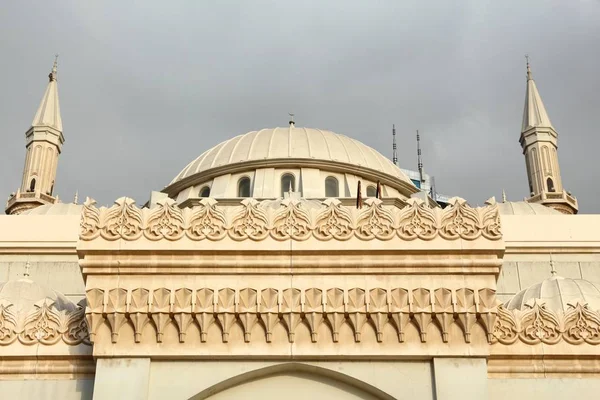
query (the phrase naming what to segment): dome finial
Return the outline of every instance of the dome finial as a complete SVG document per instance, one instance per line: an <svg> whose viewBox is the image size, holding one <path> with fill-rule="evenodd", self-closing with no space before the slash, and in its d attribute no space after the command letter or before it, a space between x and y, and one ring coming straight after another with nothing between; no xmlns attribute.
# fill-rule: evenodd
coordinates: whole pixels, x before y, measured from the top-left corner
<svg viewBox="0 0 600 400"><path fill-rule="evenodd" d="M290 119L289 123L290 127L294 127L295 125L294 118L295 114L293 113L288 113L289 117L290 115Z"/></svg>
<svg viewBox="0 0 600 400"><path fill-rule="evenodd" d="M552 258L550 261L551 270L551 274L553 278L554 277L557 276L557 272L555 268L554 261Z"/></svg>
<svg viewBox="0 0 600 400"><path fill-rule="evenodd" d="M30 264L29 260L28 260L25 265L25 270L23 276L25 277L29 277L30 275Z"/></svg>
<svg viewBox="0 0 600 400"><path fill-rule="evenodd" d="M529 56L527 53L525 56L526 60L527 72L527 80L532 80L532 75L529 60Z"/></svg>
<svg viewBox="0 0 600 400"><path fill-rule="evenodd" d="M503 188L502 193L502 202L505 203L507 202L507 198L505 190Z"/></svg>
<svg viewBox="0 0 600 400"><path fill-rule="evenodd" d="M74 199L73 202L74 204L78 204L78 191L77 189L74 195Z"/></svg>

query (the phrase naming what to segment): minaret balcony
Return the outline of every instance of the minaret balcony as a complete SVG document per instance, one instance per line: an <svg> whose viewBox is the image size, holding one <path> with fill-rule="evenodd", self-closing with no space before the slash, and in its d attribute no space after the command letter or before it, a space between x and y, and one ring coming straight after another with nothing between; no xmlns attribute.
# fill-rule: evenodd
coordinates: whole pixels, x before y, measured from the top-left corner
<svg viewBox="0 0 600 400"><path fill-rule="evenodd" d="M9 197L5 209L7 214L18 214L26 210L34 208L43 205L57 203L57 198L43 193L31 192L25 192L17 191L17 193Z"/></svg>
<svg viewBox="0 0 600 400"><path fill-rule="evenodd" d="M564 190L560 192L543 192L526 199L527 202L532 203L539 203L550 207L563 205L572 209L576 213L578 209L578 203L576 198ZM558 209L562 208L556 207Z"/></svg>

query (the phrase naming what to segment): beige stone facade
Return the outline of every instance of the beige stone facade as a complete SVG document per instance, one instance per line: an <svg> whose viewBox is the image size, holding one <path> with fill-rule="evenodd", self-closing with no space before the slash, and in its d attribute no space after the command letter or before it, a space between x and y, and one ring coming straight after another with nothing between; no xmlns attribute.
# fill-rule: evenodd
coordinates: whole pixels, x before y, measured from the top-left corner
<svg viewBox="0 0 600 400"><path fill-rule="evenodd" d="M597 358L600 341L600 283L600 216L563 214L577 210L576 202L486 202L483 207L471 207L464 199L452 198L445 209L414 187L399 168L365 145L331 132L300 128L291 127L250 132L208 150L190 164L160 193L153 193L147 206L137 206L131 198L123 197L107 208L89 198L82 204L32 204L15 212L16 199L8 202L6 216L0 216L0 392L9 398L126 399L335 398L346 399L446 399L563 398L572 393L591 396L600 389L600 363ZM548 118L535 87L529 80L524 125L538 136ZM40 117L38 127L60 122L57 96L53 113ZM556 189L563 190L558 168L552 169ZM529 115L527 102L538 102L537 113ZM379 195L360 196L371 185ZM56 67L49 83L56 92ZM26 161L24 183L31 173Z"/></svg>

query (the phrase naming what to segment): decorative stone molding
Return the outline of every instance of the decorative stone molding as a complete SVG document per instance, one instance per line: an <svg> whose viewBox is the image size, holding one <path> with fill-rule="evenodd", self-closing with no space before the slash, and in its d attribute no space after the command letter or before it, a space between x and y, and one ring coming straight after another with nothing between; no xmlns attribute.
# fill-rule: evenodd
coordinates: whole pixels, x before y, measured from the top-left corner
<svg viewBox="0 0 600 400"><path fill-rule="evenodd" d="M158 344L165 340L165 329L170 323L177 328L178 335L175 341L185 343L190 325L195 324L200 332L200 342L206 342L209 327L214 324L220 329L222 343L229 343L231 328L238 323L243 329L243 341L248 342L262 339L252 334L254 326L261 325L264 342L271 343L273 329L280 323L285 329L290 343L295 341L297 328L302 322L309 330L312 343L319 342L319 331L322 325L326 325L334 343L340 340L340 328L346 323L352 330L355 343L362 340L365 325L370 324L378 342L384 342L384 327L387 323L394 328L399 343L404 342L407 325L412 323L419 332L420 342L427 343L433 324L442 341L446 343L450 341L449 331L452 324L456 324L463 333L464 343L470 343L472 329L477 322L487 334L488 341L493 340L492 331L496 320L497 304L494 290L462 288L457 290L420 288L409 290L402 288L385 289L375 288L368 290L360 288L343 289L339 288L322 289L318 288L288 288L281 290L270 288L259 290L253 288L231 289L199 288L195 290L187 288L160 288L152 290L141 288L130 290L115 288L108 290L94 288L87 291L88 306L86 310L86 316L90 329L90 338L93 343L101 325L105 324L110 328L112 344L119 341L121 328L127 323L132 327L134 343L139 343L143 340L144 328L148 323L153 327L154 339Z"/></svg>
<svg viewBox="0 0 600 400"><path fill-rule="evenodd" d="M73 311L57 310L54 306L54 302L48 298L35 303L33 311L25 313L16 313L13 304L4 300L0 300L0 346L9 345L18 340L22 344L28 345L40 343L46 345L53 345L61 340L68 345L90 344L88 335L87 324L85 320L85 310L80 306Z"/></svg>
<svg viewBox="0 0 600 400"><path fill-rule="evenodd" d="M450 200L450 206L445 209L428 207L422 200L409 199L405 208L384 207L381 200L372 198L365 200L366 206L360 209L342 206L338 199L326 199L320 208L309 208L301 200L285 199L275 208L250 198L243 200L240 207L222 207L212 198L203 199L199 207L180 209L172 199L164 200L152 209L138 208L130 198L120 198L109 208L95 206L95 201L88 198L84 204L79 239L87 241L100 237L109 241L120 239L131 241L143 237L149 240L177 240L185 236L192 240L220 240L227 236L234 240L249 240L259 241L269 237L279 241L288 240L303 241L313 237L321 241L335 240L344 241L354 237L363 240L389 240L396 236L404 240L431 240L439 237L446 240L474 240L482 237L489 240L501 240L501 234L499 213L496 204L476 208L470 207L464 199L454 198Z"/></svg>
<svg viewBox="0 0 600 400"><path fill-rule="evenodd" d="M510 345L518 341L531 345L542 343L549 345L553 345L565 340L568 344L578 345L584 343L595 345L600 344L600 313L589 309L587 304L578 302L564 312L555 312L547 308L544 303L536 300L524 310L508 310L503 306L499 306L493 330L493 343L498 343L506 345Z"/></svg>

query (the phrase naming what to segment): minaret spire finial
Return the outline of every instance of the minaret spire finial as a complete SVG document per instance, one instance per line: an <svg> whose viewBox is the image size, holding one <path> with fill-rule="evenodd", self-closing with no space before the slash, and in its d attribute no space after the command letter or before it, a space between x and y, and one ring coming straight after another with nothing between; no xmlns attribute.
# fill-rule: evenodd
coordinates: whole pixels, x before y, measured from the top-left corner
<svg viewBox="0 0 600 400"><path fill-rule="evenodd" d="M56 81L57 75L57 62L59 54L55 54L55 58L51 72L49 75L49 81Z"/></svg>
<svg viewBox="0 0 600 400"><path fill-rule="evenodd" d="M526 60L527 74L527 80L532 80L532 76L529 59L529 55L527 53L525 56Z"/></svg>

